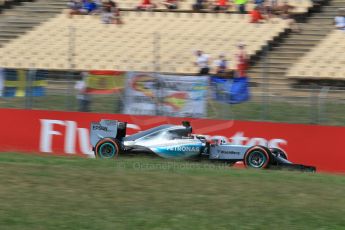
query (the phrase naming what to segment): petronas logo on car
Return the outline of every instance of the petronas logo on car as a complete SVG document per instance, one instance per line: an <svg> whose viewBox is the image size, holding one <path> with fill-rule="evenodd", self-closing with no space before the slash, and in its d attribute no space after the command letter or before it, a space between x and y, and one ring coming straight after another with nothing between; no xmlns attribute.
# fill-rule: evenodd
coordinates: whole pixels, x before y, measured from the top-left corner
<svg viewBox="0 0 345 230"><path fill-rule="evenodd" d="M167 150L170 151L176 151L187 152L196 151L196 152L200 150L199 147L193 146L174 146L172 147L168 147Z"/></svg>

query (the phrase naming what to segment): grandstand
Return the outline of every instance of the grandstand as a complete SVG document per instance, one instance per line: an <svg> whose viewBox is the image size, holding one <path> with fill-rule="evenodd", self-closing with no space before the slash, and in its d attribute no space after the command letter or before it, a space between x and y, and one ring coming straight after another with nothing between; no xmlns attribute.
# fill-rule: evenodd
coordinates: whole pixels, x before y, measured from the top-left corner
<svg viewBox="0 0 345 230"><path fill-rule="evenodd" d="M41 23L52 17L66 7L66 1L44 0L31 1L9 0L1 1L2 11L0 18L0 46L5 43L22 35L26 32L30 30Z"/></svg>
<svg viewBox="0 0 345 230"><path fill-rule="evenodd" d="M145 12L126 12L123 16L124 25L102 25L98 16L75 16L71 19L65 14L61 14L29 32L25 35L5 45L1 50L8 55L0 58L0 65L7 68L75 69L79 70L102 69L129 71L153 71L157 70L154 64L159 62L159 72L182 73L198 73L193 64L195 58L192 51L200 49L216 58L222 52L228 53L233 60L239 42L247 44L246 48L249 55L254 55L264 47L267 43L272 41L288 28L288 22L277 18L273 22L258 25L249 23L249 18L236 14L209 14L187 13ZM155 59L155 52L159 52L158 59ZM73 60L68 59L73 51ZM159 34L159 38L155 38L155 34ZM233 61L231 68L235 67Z"/></svg>
<svg viewBox="0 0 345 230"><path fill-rule="evenodd" d="M274 60L263 63L259 61L251 70L254 81L260 82L261 67L268 64L268 73L286 75L282 70L288 62L302 53L295 53L296 50L304 52L310 47L319 41L329 31L323 30L330 25L320 28L307 28L312 23L305 23L302 34L291 34L284 37L278 36L288 28L285 22L256 25L249 24L247 19L235 14L228 15L222 14L170 13L144 12L140 13L128 12L123 14L125 25L120 27L101 25L96 16L85 17L79 16L70 20L62 14L48 21L47 20L66 7L66 1L39 0L33 2L29 2L3 13L1 20L9 25L1 26L0 40L6 41L14 38L42 22L47 22L18 39L14 40L2 50L8 54L1 59L1 64L6 67L61 69L70 69L72 64L75 69L100 68L147 71L158 70L153 66L154 35L155 30L160 33L159 44L160 72L194 73L196 69L191 66L193 56L192 51L196 49L201 49L215 57L221 52L229 53L231 59L235 48L235 44L242 41L248 45L249 54L253 56L267 44L278 44L278 48L269 53ZM297 12L307 12L312 6L312 0L290 0L289 4L294 5ZM71 50L68 45L70 33L69 26L76 27L75 33L74 50L75 54L74 63L68 61L68 54ZM118 0L121 9L133 10L140 1L136 0ZM180 1L179 11L189 11L194 0ZM128 45L125 53L120 49L116 49L111 52L107 52L107 43L119 47L123 47L123 41ZM88 64L89 54L83 46L78 45L82 44L97 51L91 52L93 57ZM318 21L323 17L319 12L310 18ZM158 1L152 1L158 5L158 10L165 8ZM278 37L284 41L277 43L274 39ZM343 2L338 0L330 2L337 4ZM266 35L259 40L257 35ZM57 46L59 52L53 52ZM304 46L298 44L303 40ZM282 51L276 55L275 50ZM327 10L326 15L332 18ZM90 41L89 36L95 38ZM184 31L189 30L187 35ZM26 49L29 46L31 50ZM211 43L207 41L215 41Z"/></svg>
<svg viewBox="0 0 345 230"><path fill-rule="evenodd" d="M292 78L313 79L324 79L345 80L345 42L341 42L345 37L345 31L335 30L324 39L316 46L309 52L305 55L295 64L291 67L288 73L288 77Z"/></svg>
<svg viewBox="0 0 345 230"><path fill-rule="evenodd" d="M3 9L7 9L12 7L12 6L20 4L21 2L25 2L25 0L0 0L0 7L1 11Z"/></svg>
<svg viewBox="0 0 345 230"><path fill-rule="evenodd" d="M308 11L313 5L313 4L311 0L287 0L288 4L295 7L292 10L292 12L297 14L309 12ZM140 2L140 0L121 0L116 2L120 3L119 4L120 9L125 10L131 10L135 9ZM178 5L178 9L172 11L179 12L191 12L192 10L192 6L195 2L195 0L181 0ZM158 11L163 11L167 9L161 4L162 0L154 0L150 2L157 4L156 5L158 6L153 10ZM230 12L235 12L237 11L236 4L232 3L227 11ZM247 10L252 10L255 5L251 2L249 1L247 5ZM285 0L277 0L277 4L279 4L283 2L285 2ZM202 12L209 12L210 10L208 9L206 10L202 10Z"/></svg>
<svg viewBox="0 0 345 230"><path fill-rule="evenodd" d="M271 87L269 92L273 95L298 95L302 96L307 94L310 87L309 81L303 81L302 78L308 74L299 75L289 71L293 65L300 66L299 61L304 59L304 56L327 37L334 29L334 18L337 14L337 10L340 8L345 8L345 0L333 0L327 2L327 4L322 6L319 11L312 11L309 17L306 18L305 23L298 23L301 29L300 33L291 32L284 36L277 42L271 44L270 49L259 57L249 70L249 74L254 82L265 84L268 80ZM311 84L322 84L339 86L339 81L344 81L345 74L344 70L339 69L337 81L338 83L314 81ZM328 79L330 79L329 75L323 73L324 69L321 71L314 71L308 75L313 74L313 79L321 79L325 74ZM337 98L344 98L343 92L335 92ZM292 92L291 87L297 87ZM263 75L268 79L263 79ZM331 91L329 96L333 96ZM338 45L341 43L339 39Z"/></svg>

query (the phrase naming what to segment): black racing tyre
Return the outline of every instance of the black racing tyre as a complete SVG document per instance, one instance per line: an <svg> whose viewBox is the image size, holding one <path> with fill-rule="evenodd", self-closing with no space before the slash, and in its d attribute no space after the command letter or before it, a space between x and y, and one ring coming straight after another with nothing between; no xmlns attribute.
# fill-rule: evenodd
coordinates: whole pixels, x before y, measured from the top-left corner
<svg viewBox="0 0 345 230"><path fill-rule="evenodd" d="M287 155L282 149L276 148L270 148L271 153L275 156L280 157L286 160L288 159Z"/></svg>
<svg viewBox="0 0 345 230"><path fill-rule="evenodd" d="M118 141L110 138L104 138L97 143L95 147L95 154L96 158L107 159L116 159L120 153L121 147Z"/></svg>
<svg viewBox="0 0 345 230"><path fill-rule="evenodd" d="M261 146L253 146L247 150L244 156L244 165L248 168L255 168L257 169L268 168L270 164L272 157L270 150L268 148Z"/></svg>

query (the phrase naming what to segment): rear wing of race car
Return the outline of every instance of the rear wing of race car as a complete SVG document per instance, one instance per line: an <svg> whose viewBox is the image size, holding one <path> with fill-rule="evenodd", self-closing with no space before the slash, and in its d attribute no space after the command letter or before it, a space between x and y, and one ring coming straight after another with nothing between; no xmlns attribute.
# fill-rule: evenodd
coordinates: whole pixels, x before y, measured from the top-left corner
<svg viewBox="0 0 345 230"><path fill-rule="evenodd" d="M126 130L127 124L126 122L122 122L115 120L102 120L99 122L93 122L91 123L90 132L90 141L92 146L95 147L98 142L102 139L107 138L111 138L116 139L120 141L126 136Z"/></svg>

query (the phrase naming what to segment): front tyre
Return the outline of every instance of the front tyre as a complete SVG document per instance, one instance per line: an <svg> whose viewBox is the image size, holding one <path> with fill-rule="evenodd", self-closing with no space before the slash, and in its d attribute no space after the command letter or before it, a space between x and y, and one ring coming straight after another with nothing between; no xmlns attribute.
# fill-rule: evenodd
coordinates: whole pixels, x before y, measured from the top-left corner
<svg viewBox="0 0 345 230"><path fill-rule="evenodd" d="M244 165L248 168L254 168L259 169L264 168L268 168L271 160L271 155L268 149L264 147L259 146L255 146L250 148L246 151L246 152L244 156Z"/></svg>
<svg viewBox="0 0 345 230"><path fill-rule="evenodd" d="M120 145L116 140L108 138L106 138L101 140L96 144L95 149L95 154L96 158L107 159L114 159L118 157L120 150Z"/></svg>

